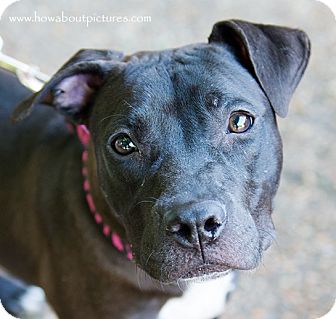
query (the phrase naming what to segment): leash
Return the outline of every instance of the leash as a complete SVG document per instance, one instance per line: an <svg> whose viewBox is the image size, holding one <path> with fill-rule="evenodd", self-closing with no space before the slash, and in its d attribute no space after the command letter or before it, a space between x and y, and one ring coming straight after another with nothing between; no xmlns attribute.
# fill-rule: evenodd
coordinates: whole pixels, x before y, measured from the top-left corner
<svg viewBox="0 0 336 319"><path fill-rule="evenodd" d="M129 243L125 243L121 238L119 234L111 230L110 226L104 222L102 215L97 210L91 192L91 188L88 177L88 170L87 166L88 154L88 147L90 139L90 133L85 125L76 125L76 131L78 138L83 146L82 159L82 165L83 187L87 204L95 223L99 226L104 237L109 240L112 245L116 250L125 255L128 260L133 260L133 255L131 250L131 246ZM50 78L47 74L41 73L37 67L31 66L23 63L9 56L2 53L1 51L3 44L2 38L0 36L0 67L16 74L20 82L34 92L38 92Z"/></svg>
<svg viewBox="0 0 336 319"><path fill-rule="evenodd" d="M49 81L50 77L44 73L40 72L38 67L26 64L11 57L3 53L2 54L3 41L0 35L0 67L1 67L16 74L21 83L28 88L35 92L40 90L47 81Z"/></svg>

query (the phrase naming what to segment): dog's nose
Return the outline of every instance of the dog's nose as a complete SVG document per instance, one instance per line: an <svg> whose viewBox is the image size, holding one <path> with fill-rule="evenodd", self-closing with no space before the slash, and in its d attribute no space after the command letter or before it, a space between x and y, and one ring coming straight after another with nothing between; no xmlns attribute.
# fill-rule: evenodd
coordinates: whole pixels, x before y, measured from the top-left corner
<svg viewBox="0 0 336 319"><path fill-rule="evenodd" d="M188 247L193 246L203 245L216 240L220 235L224 227L226 220L226 213L223 205L214 201L205 201L200 203L190 205L174 211L167 217L166 229L169 235L173 236L175 240L184 246Z"/></svg>

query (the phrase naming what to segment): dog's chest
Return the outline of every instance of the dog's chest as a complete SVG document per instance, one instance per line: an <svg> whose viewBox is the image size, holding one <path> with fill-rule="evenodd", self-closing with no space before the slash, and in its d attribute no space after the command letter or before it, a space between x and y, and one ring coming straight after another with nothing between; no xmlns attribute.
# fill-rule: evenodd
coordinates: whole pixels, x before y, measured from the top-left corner
<svg viewBox="0 0 336 319"><path fill-rule="evenodd" d="M220 316L224 311L227 297L230 292L234 290L235 286L234 281L235 273L231 273L221 278L199 283L190 284L181 297L169 299L159 313L158 319L211 319Z"/></svg>

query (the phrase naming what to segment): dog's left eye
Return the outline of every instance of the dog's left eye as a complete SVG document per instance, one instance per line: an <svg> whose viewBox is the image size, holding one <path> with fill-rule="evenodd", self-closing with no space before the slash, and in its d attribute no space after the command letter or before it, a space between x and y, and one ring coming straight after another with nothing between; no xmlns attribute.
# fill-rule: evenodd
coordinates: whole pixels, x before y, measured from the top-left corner
<svg viewBox="0 0 336 319"><path fill-rule="evenodd" d="M111 146L114 151L118 154L123 156L128 155L138 150L136 146L130 137L126 134L121 134L119 135L111 141Z"/></svg>
<svg viewBox="0 0 336 319"><path fill-rule="evenodd" d="M236 111L238 112L233 112L230 116L228 128L229 132L234 133L241 133L245 132L253 126L254 121L254 117L246 112L242 111Z"/></svg>

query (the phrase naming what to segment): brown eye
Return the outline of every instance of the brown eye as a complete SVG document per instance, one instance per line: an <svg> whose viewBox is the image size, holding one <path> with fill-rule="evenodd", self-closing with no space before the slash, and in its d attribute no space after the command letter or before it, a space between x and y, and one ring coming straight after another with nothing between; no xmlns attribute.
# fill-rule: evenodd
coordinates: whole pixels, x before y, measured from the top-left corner
<svg viewBox="0 0 336 319"><path fill-rule="evenodd" d="M130 137L126 134L121 134L116 137L116 138L112 140L111 146L114 151L120 155L124 155L122 156L128 155L138 150L136 146Z"/></svg>
<svg viewBox="0 0 336 319"><path fill-rule="evenodd" d="M254 120L253 116L252 116L247 113L242 111L237 111L239 112L233 112L230 117L229 122L229 126L228 128L231 133L241 133L245 132L252 127Z"/></svg>

